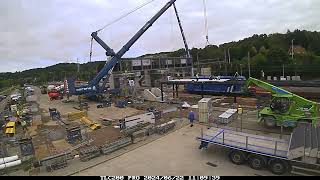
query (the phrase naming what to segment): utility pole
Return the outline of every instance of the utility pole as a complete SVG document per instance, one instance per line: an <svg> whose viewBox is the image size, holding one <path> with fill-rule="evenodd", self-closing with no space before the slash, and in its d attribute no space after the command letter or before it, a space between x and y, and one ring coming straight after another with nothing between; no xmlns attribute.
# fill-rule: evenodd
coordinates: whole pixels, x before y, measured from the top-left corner
<svg viewBox="0 0 320 180"><path fill-rule="evenodd" d="M230 51L230 46L228 49L228 55L229 65L231 62L230 53L229 49Z"/></svg>
<svg viewBox="0 0 320 180"><path fill-rule="evenodd" d="M248 51L248 67L249 77L251 77L251 73L250 64L250 51Z"/></svg>
<svg viewBox="0 0 320 180"><path fill-rule="evenodd" d="M198 72L197 73L201 72L200 71L199 57L199 51L197 51L197 58L198 68Z"/></svg>
<svg viewBox="0 0 320 180"><path fill-rule="evenodd" d="M224 59L225 63L227 60L225 59L227 59L226 55L227 57L226 53L226 49L224 49Z"/></svg>
<svg viewBox="0 0 320 180"><path fill-rule="evenodd" d="M226 49L224 49L225 59L224 60L225 74L226 76L227 74L227 64L226 66L227 62L227 54Z"/></svg>
<svg viewBox="0 0 320 180"><path fill-rule="evenodd" d="M292 46L291 50L292 50L291 54L292 56L292 61L294 58L294 50L293 43L294 39L292 39L291 44L291 48Z"/></svg>
<svg viewBox="0 0 320 180"><path fill-rule="evenodd" d="M291 51L292 61L294 61L294 50L293 43L295 39L292 39L291 44ZM295 72L295 76L297 76L296 73L296 62L294 62L295 67L294 65Z"/></svg>
<svg viewBox="0 0 320 180"><path fill-rule="evenodd" d="M79 61L77 57L77 79L79 80L80 79L79 76L80 76L79 73L80 69L79 65Z"/></svg>

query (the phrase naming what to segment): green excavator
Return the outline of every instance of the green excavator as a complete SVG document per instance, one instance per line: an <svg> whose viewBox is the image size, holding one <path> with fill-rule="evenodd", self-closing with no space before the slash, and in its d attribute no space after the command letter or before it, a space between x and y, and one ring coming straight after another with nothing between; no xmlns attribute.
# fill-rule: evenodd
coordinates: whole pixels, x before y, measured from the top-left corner
<svg viewBox="0 0 320 180"><path fill-rule="evenodd" d="M280 88L263 81L250 77L246 82L245 89L244 87L245 92L252 92L252 87L253 89L256 87L261 88L268 92L272 94L271 102L269 107L265 107L261 110L260 110L258 114L260 122L264 123L265 126L270 128L276 126L291 127L295 127L298 122L302 121L311 123L315 126L319 126L320 114L320 105L313 101L309 100Z"/></svg>

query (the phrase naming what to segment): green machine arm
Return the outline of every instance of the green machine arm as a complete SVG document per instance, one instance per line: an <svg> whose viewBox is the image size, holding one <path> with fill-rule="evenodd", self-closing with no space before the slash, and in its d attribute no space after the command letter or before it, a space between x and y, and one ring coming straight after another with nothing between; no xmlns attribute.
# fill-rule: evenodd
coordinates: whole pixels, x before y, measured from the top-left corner
<svg viewBox="0 0 320 180"><path fill-rule="evenodd" d="M272 93L272 95L276 95L280 96L283 95L285 97L292 96L292 93L289 92L281 88L275 86L266 82L250 77L246 82L246 86L245 87L247 88L252 85L255 85L264 89L265 90L266 90Z"/></svg>
<svg viewBox="0 0 320 180"><path fill-rule="evenodd" d="M316 102L309 100L297 95L283 89L275 86L266 82L250 77L246 82L245 88L248 89L249 86L254 85L264 89L265 90L271 93L273 97L278 98L286 98L290 99L291 103L291 105L289 109L285 114L290 116L299 117L300 120L311 120L313 124L317 124L320 119L320 113L319 106Z"/></svg>

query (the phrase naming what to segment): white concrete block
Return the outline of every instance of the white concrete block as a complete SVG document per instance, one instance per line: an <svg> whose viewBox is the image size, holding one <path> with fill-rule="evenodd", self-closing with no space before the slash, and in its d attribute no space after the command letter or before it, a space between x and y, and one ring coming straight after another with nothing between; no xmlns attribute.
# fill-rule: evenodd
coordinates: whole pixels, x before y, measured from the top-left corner
<svg viewBox="0 0 320 180"><path fill-rule="evenodd" d="M271 76L267 76L267 80L270 81L272 80Z"/></svg>

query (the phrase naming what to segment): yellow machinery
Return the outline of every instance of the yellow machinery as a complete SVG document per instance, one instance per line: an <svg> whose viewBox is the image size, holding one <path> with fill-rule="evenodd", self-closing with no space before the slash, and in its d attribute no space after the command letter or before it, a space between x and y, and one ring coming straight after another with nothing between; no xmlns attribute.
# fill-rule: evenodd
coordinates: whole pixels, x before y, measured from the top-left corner
<svg viewBox="0 0 320 180"><path fill-rule="evenodd" d="M6 128L5 133L9 135L14 135L15 134L16 124L15 122L11 121L6 124Z"/></svg>
<svg viewBox="0 0 320 180"><path fill-rule="evenodd" d="M82 117L80 120L81 122L87 125L93 130L100 129L101 127L101 125L97 123L92 121L92 120L87 117Z"/></svg>
<svg viewBox="0 0 320 180"><path fill-rule="evenodd" d="M85 124L93 130L100 129L101 127L101 125L95 122L94 122L90 119L89 119L87 111L82 111L78 112L74 112L70 113L67 114L69 122L70 121L74 121L72 120L80 119L81 122Z"/></svg>
<svg viewBox="0 0 320 180"><path fill-rule="evenodd" d="M86 117L87 115L87 111L82 111L78 112L72 112L67 114L68 120L71 121L82 118L82 117Z"/></svg>

